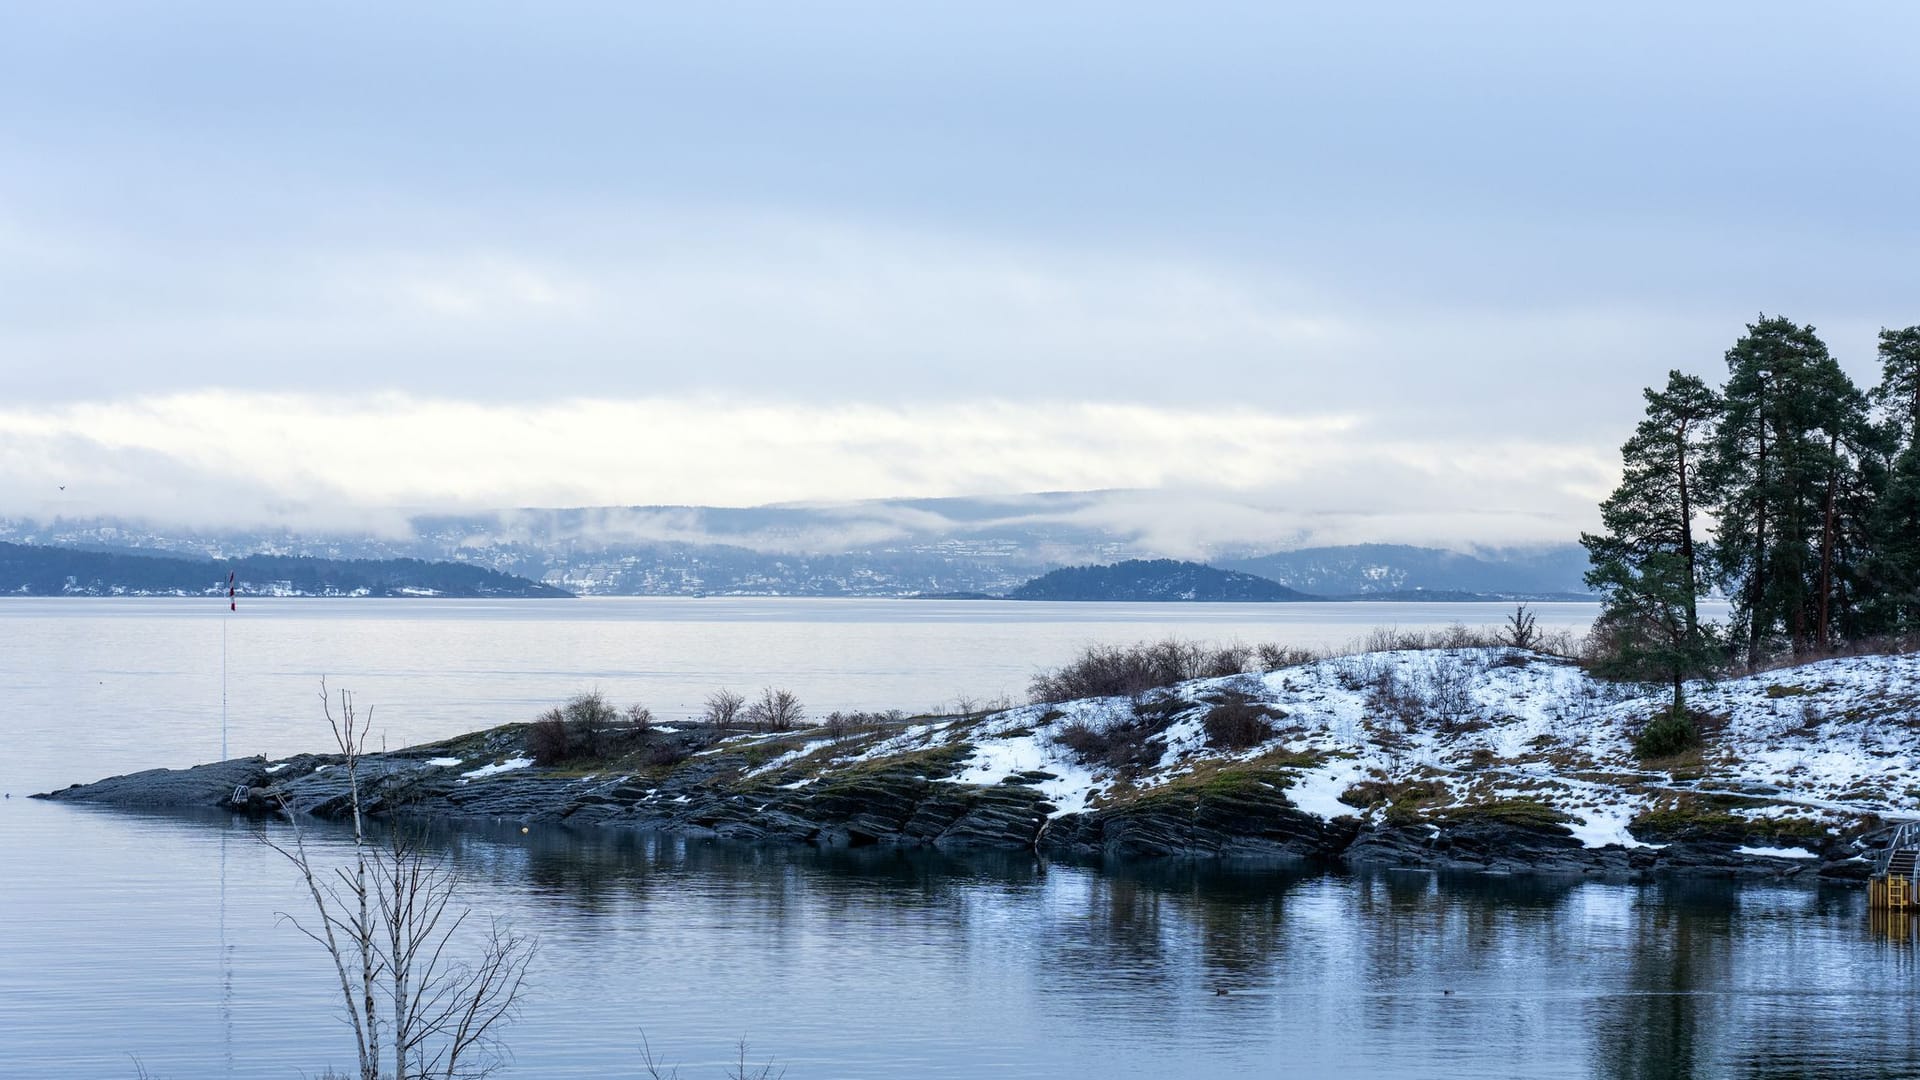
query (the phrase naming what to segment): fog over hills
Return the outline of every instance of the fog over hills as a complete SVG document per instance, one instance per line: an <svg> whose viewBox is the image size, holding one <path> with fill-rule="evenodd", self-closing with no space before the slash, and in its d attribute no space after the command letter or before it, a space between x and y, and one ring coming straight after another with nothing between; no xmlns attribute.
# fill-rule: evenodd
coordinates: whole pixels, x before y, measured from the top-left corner
<svg viewBox="0 0 1920 1080"><path fill-rule="evenodd" d="M601 507L420 514L387 535L373 532L169 526L109 518L0 521L0 541L223 557L263 554L351 558L452 559L539 580L579 593L610 595L702 595L889 596L967 592L1003 594L1053 569L1134 559L1180 558L1263 577L1302 592L1324 595L1392 593L1416 590L1538 594L1583 592L1584 553L1572 543L1525 549L1481 549L1469 553L1403 544L1303 545L1317 534L1290 517L1247 508L1197 509L1190 503L1156 509L1150 492L1073 492L963 498L897 499L826 505Z"/></svg>

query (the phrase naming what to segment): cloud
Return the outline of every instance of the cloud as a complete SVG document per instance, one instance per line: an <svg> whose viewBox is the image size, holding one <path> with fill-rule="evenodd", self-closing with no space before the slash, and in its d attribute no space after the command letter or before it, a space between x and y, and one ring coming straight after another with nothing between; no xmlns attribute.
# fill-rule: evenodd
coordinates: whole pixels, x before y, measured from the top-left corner
<svg viewBox="0 0 1920 1080"><path fill-rule="evenodd" d="M1259 542L1393 539L1493 543L1571 538L1613 480L1612 454L1575 444L1477 440L1467 445L1393 437L1365 415L1283 415L1231 404L1205 409L1102 404L980 401L894 406L658 397L498 404L397 394L357 397L206 391L47 407L0 409L0 513L29 517L119 515L194 525L392 522L411 512L530 506L743 506L800 501L829 505L900 496L964 496L987 492L1122 489L1091 500L1014 505L1005 517L1057 522L1133 536L1157 551L1185 554ZM802 550L871 543L945 528L938 509L846 507L819 509L811 533L747 538L737 542ZM693 540L712 535L712 525L685 510L605 510L587 524L599 534L636 539Z"/></svg>

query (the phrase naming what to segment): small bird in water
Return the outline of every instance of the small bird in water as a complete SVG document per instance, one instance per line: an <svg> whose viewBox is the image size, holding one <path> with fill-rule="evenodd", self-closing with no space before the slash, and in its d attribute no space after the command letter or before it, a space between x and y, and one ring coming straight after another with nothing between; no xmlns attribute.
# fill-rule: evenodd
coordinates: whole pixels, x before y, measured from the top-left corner
<svg viewBox="0 0 1920 1080"><path fill-rule="evenodd" d="M1225 988L1216 988L1215 996L1229 996L1229 990Z"/></svg>
<svg viewBox="0 0 1920 1080"><path fill-rule="evenodd" d="M1443 989L1443 996L1450 996L1455 992L1450 989Z"/></svg>

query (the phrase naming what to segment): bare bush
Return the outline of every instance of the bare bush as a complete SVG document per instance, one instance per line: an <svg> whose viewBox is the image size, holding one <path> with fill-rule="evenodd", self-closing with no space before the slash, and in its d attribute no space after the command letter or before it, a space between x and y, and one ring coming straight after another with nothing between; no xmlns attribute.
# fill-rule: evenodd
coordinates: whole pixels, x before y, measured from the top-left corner
<svg viewBox="0 0 1920 1080"><path fill-rule="evenodd" d="M1199 647L1195 659L1195 678L1218 678L1241 674L1247 671L1254 658L1254 651L1251 647L1237 643L1209 648Z"/></svg>
<svg viewBox="0 0 1920 1080"><path fill-rule="evenodd" d="M1036 675L1029 685L1030 699L1039 704L1093 697L1114 696L1136 697L1149 691L1197 678L1242 674L1254 652L1241 645L1211 646L1171 638L1156 642L1143 642L1125 646L1091 644L1065 666Z"/></svg>
<svg viewBox="0 0 1920 1080"><path fill-rule="evenodd" d="M1501 647L1507 643L1496 627L1472 627L1456 622L1445 627L1425 628L1376 627L1352 646L1349 651L1359 653Z"/></svg>
<svg viewBox="0 0 1920 1080"><path fill-rule="evenodd" d="M1429 656L1422 675L1422 695L1425 710L1442 731L1455 731L1475 713L1476 705L1472 692L1476 679L1476 673L1466 654L1459 651L1440 651Z"/></svg>
<svg viewBox="0 0 1920 1080"><path fill-rule="evenodd" d="M1208 745L1217 749L1242 750L1255 746L1272 737L1274 729L1271 720L1271 709L1243 697L1235 697L1212 707L1202 719Z"/></svg>
<svg viewBox="0 0 1920 1080"><path fill-rule="evenodd" d="M828 718L820 724L820 732L835 742L843 742L847 736L851 736L854 725L860 723L860 713L841 713L838 708L828 714Z"/></svg>
<svg viewBox="0 0 1920 1080"><path fill-rule="evenodd" d="M536 763L547 766L573 760L597 760L609 756L636 737L643 737L651 728L651 712L641 705L630 706L624 714L610 703L598 690L577 695L561 706L542 713L528 729L526 750Z"/></svg>
<svg viewBox="0 0 1920 1080"><path fill-rule="evenodd" d="M537 765L550 766L566 760L569 756L569 741L565 720L559 708L553 708L543 713L532 722L526 737L527 752Z"/></svg>
<svg viewBox="0 0 1920 1080"><path fill-rule="evenodd" d="M457 884L452 869L428 855L422 845L397 828L378 845L370 838L363 813L359 769L368 731L348 692L342 691L338 718L323 683L323 710L344 760L353 832L352 854L342 867L318 868L306 846L298 817L283 803L280 809L292 827L291 843L264 839L296 868L314 908L311 920L281 915L324 949L336 974L348 1025L354 1034L358 1080L454 1080L488 1075L502 1060L498 1031L513 1015L536 944L497 920L463 933L472 912L453 907ZM477 937L478 955L459 961L457 950L468 937Z"/></svg>
<svg viewBox="0 0 1920 1080"><path fill-rule="evenodd" d="M1534 651L1544 654L1566 658L1577 658L1582 652L1582 638L1578 637L1568 628L1562 627L1541 632L1533 647Z"/></svg>
<svg viewBox="0 0 1920 1080"><path fill-rule="evenodd" d="M1313 650L1301 647L1287 646L1271 643L1264 643L1255 648L1256 668L1263 673L1315 662L1321 657Z"/></svg>
<svg viewBox="0 0 1920 1080"><path fill-rule="evenodd" d="M760 698L747 707L743 715L746 722L758 730L767 731L789 731L804 722L804 712L798 698L792 693L784 689L764 688Z"/></svg>
<svg viewBox="0 0 1920 1080"><path fill-rule="evenodd" d="M569 755L578 758L599 758L607 752L613 728L619 723L619 714L600 691L596 690L577 695L566 703L561 710L567 731Z"/></svg>
<svg viewBox="0 0 1920 1080"><path fill-rule="evenodd" d="M739 694L729 689L722 688L709 695L705 701L705 709L702 718L706 723L721 727L730 727L737 723L746 704L745 699Z"/></svg>
<svg viewBox="0 0 1920 1080"><path fill-rule="evenodd" d="M1084 764L1109 767L1127 773L1155 766L1165 753L1165 741L1159 737L1170 724L1175 708L1156 708L1151 704L1136 702L1133 711L1102 726L1079 720L1068 722L1055 735L1053 741L1068 748ZM1169 704L1174 706L1185 705L1177 700Z"/></svg>
<svg viewBox="0 0 1920 1080"><path fill-rule="evenodd" d="M648 766L671 766L688 759L692 755L692 751L686 743L673 739L651 742L641 753L641 761Z"/></svg>
<svg viewBox="0 0 1920 1080"><path fill-rule="evenodd" d="M1408 730L1416 730L1421 726L1426 714L1426 704L1416 683L1402 678L1397 666L1385 665L1371 673L1363 685L1367 710L1376 718L1398 722Z"/></svg>

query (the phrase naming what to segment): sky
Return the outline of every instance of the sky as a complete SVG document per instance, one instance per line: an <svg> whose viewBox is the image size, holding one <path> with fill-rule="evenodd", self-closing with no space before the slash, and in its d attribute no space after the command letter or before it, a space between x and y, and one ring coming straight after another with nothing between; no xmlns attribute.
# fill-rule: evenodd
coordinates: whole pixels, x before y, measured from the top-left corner
<svg viewBox="0 0 1920 1080"><path fill-rule="evenodd" d="M1646 387L1675 367L1718 379L1725 350L1760 312L1814 324L1858 382L1873 382L1878 328L1919 324L1920 8L1902 4L953 4L30 4L0 0L0 516L113 514L184 523L359 523L403 510L568 505L727 505L1095 489L1165 494L1123 501L1142 517L1185 513L1194 532L1275 529L1309 540L1503 543L1569 539L1594 525Z"/></svg>

